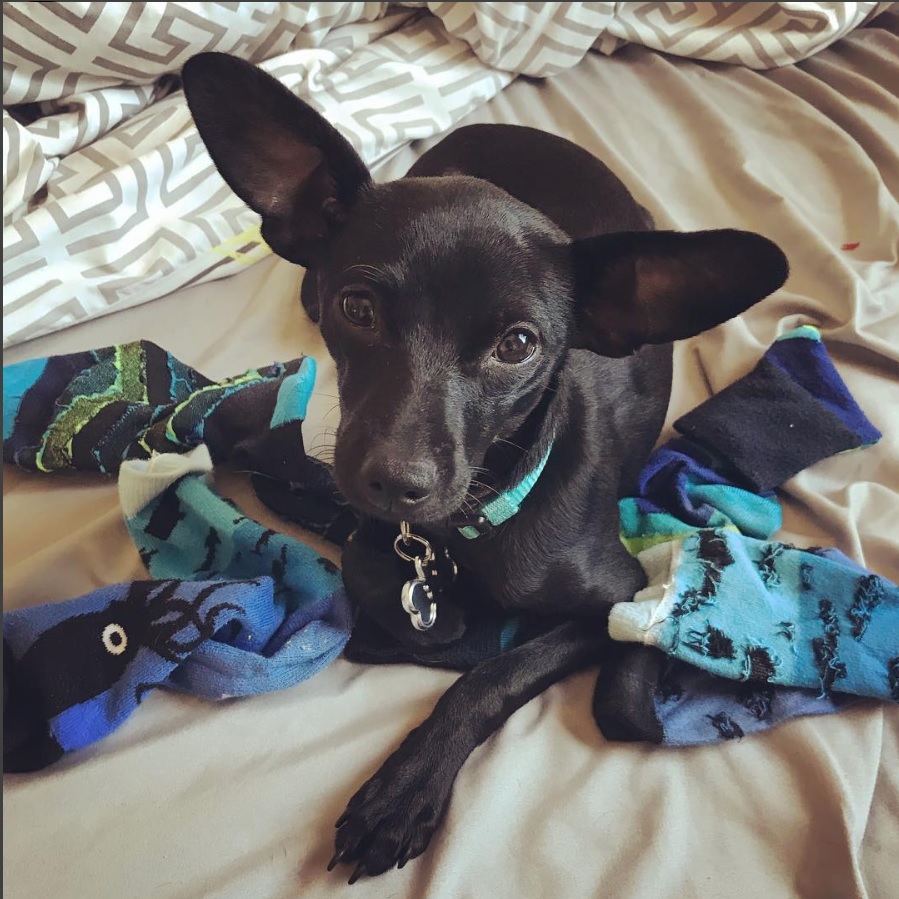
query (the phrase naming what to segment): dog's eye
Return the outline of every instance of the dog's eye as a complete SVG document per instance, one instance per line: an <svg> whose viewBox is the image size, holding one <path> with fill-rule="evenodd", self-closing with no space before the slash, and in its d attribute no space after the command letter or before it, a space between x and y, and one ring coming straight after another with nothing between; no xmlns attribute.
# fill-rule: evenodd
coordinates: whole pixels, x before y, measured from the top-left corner
<svg viewBox="0 0 899 899"><path fill-rule="evenodd" d="M374 327L375 319L373 301L367 295L356 293L348 293L343 296L342 303L343 312L346 318L357 327L370 329Z"/></svg>
<svg viewBox="0 0 899 899"><path fill-rule="evenodd" d="M505 334L494 350L493 355L498 361L508 364L521 364L530 359L536 351L538 342L535 334L527 329L516 327Z"/></svg>

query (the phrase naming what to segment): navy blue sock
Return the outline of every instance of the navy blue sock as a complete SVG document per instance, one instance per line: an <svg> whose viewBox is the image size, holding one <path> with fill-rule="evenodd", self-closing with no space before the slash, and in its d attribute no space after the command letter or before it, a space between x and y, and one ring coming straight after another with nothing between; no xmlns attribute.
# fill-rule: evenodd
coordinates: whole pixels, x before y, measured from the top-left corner
<svg viewBox="0 0 899 899"><path fill-rule="evenodd" d="M744 485L756 492L770 491L814 463L838 453L874 444L882 436L857 405L831 362L817 330L810 326L804 326L781 336L766 353L754 370L675 422L677 430L727 461L743 477Z"/></svg>

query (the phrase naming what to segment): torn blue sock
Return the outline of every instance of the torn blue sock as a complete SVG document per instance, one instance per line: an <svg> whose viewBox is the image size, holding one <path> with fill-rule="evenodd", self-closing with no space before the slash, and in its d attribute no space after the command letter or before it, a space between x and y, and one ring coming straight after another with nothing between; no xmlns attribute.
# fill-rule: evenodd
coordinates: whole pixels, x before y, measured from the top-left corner
<svg viewBox="0 0 899 899"><path fill-rule="evenodd" d="M665 737L664 742L671 745L695 745L717 740L739 739L744 736L766 730L780 723L804 716L830 714L857 704L858 698L848 694L822 695L817 689L780 689L772 685L754 681L736 682L710 677L701 669L665 656L654 699L655 713Z"/></svg>

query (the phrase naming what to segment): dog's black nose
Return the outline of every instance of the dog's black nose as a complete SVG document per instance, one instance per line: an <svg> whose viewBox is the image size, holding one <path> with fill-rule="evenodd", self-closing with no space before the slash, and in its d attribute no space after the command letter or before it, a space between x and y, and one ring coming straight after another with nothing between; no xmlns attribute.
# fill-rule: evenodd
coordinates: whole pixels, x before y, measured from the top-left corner
<svg viewBox="0 0 899 899"><path fill-rule="evenodd" d="M437 467L433 461L405 461L389 462L372 460L366 463L361 473L361 479L367 498L372 505L384 511L411 512L429 498L434 487L437 477Z"/></svg>

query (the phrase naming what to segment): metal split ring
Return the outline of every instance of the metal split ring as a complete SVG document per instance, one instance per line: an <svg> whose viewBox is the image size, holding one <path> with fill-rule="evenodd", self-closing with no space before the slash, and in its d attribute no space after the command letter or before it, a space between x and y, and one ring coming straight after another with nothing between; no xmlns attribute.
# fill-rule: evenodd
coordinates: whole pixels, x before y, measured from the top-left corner
<svg viewBox="0 0 899 899"><path fill-rule="evenodd" d="M399 557L407 561L415 563L417 561L424 564L434 559L434 552L428 540L416 534L412 533L408 522L400 522L401 533L394 540L394 550ZM414 543L418 543L424 550L423 555L412 555L403 550L402 545L407 547Z"/></svg>

